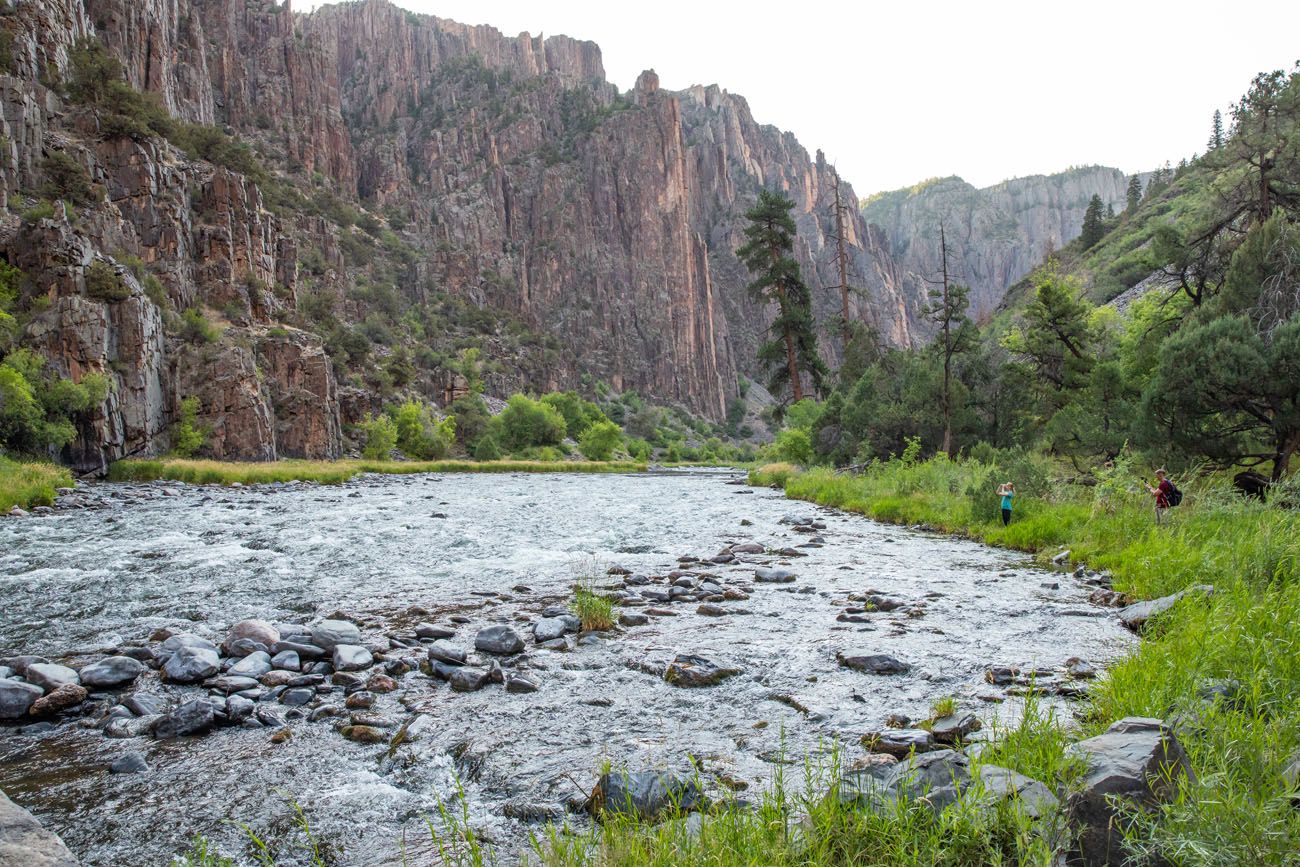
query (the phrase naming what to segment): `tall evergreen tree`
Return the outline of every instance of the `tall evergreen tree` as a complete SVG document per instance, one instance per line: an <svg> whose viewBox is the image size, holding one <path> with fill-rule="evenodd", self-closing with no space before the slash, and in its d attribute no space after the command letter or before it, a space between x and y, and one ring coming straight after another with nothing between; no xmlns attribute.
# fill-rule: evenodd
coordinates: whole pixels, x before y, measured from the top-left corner
<svg viewBox="0 0 1300 867"><path fill-rule="evenodd" d="M1224 131L1222 113L1216 109L1213 116L1212 125L1212 131L1209 139L1207 143L1207 150L1214 151L1222 147L1224 140Z"/></svg>
<svg viewBox="0 0 1300 867"><path fill-rule="evenodd" d="M763 189L756 204L746 214L749 224L744 231L747 241L737 252L754 278L747 287L755 300L776 305L778 314L769 327L771 338L760 347L757 358L770 370L769 388L775 395L789 385L793 403L804 398L803 379L805 375L811 380L815 391L820 392L827 370L817 351L816 338L809 287L803 281L798 263L791 255L796 228L790 213L794 201L778 193Z"/></svg>
<svg viewBox="0 0 1300 867"><path fill-rule="evenodd" d="M1129 180L1126 194L1127 198L1127 203L1126 212L1130 214L1134 213L1141 202L1143 190L1142 184L1139 176L1135 174Z"/></svg>
<svg viewBox="0 0 1300 867"><path fill-rule="evenodd" d="M1081 243L1084 250L1090 249L1100 241L1105 232L1103 219L1104 205L1099 195L1093 194L1084 216L1081 234Z"/></svg>

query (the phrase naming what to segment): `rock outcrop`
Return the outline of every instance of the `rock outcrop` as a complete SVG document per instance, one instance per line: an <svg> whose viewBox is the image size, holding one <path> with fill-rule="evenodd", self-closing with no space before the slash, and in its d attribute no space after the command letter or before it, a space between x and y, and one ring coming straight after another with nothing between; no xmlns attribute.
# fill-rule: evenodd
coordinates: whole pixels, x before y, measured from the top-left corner
<svg viewBox="0 0 1300 867"><path fill-rule="evenodd" d="M1001 302L1004 292L1038 265L1049 250L1063 245L1080 235L1084 213L1093 194L1120 212L1126 205L1127 176L1115 169L1096 166L1079 168L1053 175L1018 178L979 190L958 177L933 179L915 187L872 196L862 208L863 218L878 232L871 240L871 253L886 280L901 294L913 298L940 270L939 225L944 224L956 279L971 288L971 311L977 315L990 312Z"/></svg>

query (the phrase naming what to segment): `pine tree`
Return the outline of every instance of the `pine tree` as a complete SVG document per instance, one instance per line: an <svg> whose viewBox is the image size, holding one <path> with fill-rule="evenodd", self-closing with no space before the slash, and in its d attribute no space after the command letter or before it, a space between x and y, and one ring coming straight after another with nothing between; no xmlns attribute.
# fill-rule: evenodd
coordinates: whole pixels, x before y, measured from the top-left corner
<svg viewBox="0 0 1300 867"><path fill-rule="evenodd" d="M1214 151L1223 146L1224 140L1224 135L1223 120L1221 112L1216 109L1213 116L1212 127L1212 131L1207 144L1207 150Z"/></svg>
<svg viewBox="0 0 1300 867"><path fill-rule="evenodd" d="M967 316L969 289L950 281L949 256L944 227L941 223L941 278L929 291L929 303L925 310L926 317L940 326L940 337L935 346L942 359L943 371L941 406L944 424L942 450L949 455L953 454L952 433L952 364L956 356L970 351L977 345L974 325Z"/></svg>
<svg viewBox="0 0 1300 867"><path fill-rule="evenodd" d="M1108 203L1106 207L1106 213L1105 215L1107 221L1115 219L1116 214L1113 203Z"/></svg>
<svg viewBox="0 0 1300 867"><path fill-rule="evenodd" d="M1103 204L1099 195L1093 194L1084 216L1081 234L1081 243L1084 250L1090 249L1100 241L1105 232L1103 220Z"/></svg>
<svg viewBox="0 0 1300 867"><path fill-rule="evenodd" d="M1127 189L1127 203L1126 212L1130 214L1134 213L1141 202L1143 189L1140 177L1136 174L1130 177Z"/></svg>
<svg viewBox="0 0 1300 867"><path fill-rule="evenodd" d="M769 327L771 338L760 347L757 358L771 371L769 388L775 395L789 385L794 403L804 399L803 376L808 376L819 393L827 370L817 351L810 292L801 275L798 263L791 255L796 229L790 214L794 201L778 193L763 189L756 204L746 214L749 224L744 231L747 241L737 252L754 278L747 287L755 300L777 305L777 315Z"/></svg>

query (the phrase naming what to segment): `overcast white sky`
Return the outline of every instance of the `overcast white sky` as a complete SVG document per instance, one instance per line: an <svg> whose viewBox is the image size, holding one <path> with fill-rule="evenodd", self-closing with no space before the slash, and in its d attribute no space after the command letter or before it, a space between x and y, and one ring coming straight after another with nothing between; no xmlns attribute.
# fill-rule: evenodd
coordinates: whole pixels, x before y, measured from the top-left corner
<svg viewBox="0 0 1300 867"><path fill-rule="evenodd" d="M715 83L747 98L757 120L794 132L811 154L820 147L861 195L953 173L981 187L1009 178L1097 163L1135 172L1203 150L1214 109L1224 110L1244 92L1256 71L1291 67L1300 56L1300 2L1245 0L1227 3L1078 0L1074 2L782 2L621 2L510 0L395 0L405 8L471 24L491 24L506 34L565 34L601 45L607 77L625 91L643 68L655 68L665 89ZM293 8L304 12L322 3L293 0Z"/></svg>

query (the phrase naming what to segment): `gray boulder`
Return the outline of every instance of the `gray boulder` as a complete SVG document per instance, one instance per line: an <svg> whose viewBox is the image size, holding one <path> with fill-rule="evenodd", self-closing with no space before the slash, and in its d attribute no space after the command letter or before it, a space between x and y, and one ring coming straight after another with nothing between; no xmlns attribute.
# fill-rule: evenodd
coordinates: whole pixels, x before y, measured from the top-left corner
<svg viewBox="0 0 1300 867"><path fill-rule="evenodd" d="M964 712L959 712L935 719L931 724L930 731L936 741L947 744L953 744L967 737L982 727L980 720L972 713Z"/></svg>
<svg viewBox="0 0 1300 867"><path fill-rule="evenodd" d="M524 650L524 641L514 629L506 625L493 625L480 630L475 637L475 648L481 652L499 655L508 655L520 653Z"/></svg>
<svg viewBox="0 0 1300 867"><path fill-rule="evenodd" d="M138 752L128 752L115 759L110 766L110 773L117 774L128 774L143 773L150 770L144 756Z"/></svg>
<svg viewBox="0 0 1300 867"><path fill-rule="evenodd" d="M452 690L459 692L473 692L483 688L489 682L491 675L490 671L483 669L467 667L456 667L448 675L447 680Z"/></svg>
<svg viewBox="0 0 1300 867"><path fill-rule="evenodd" d="M245 655L239 651L250 645L242 643L247 642L269 648L279 641L281 637L280 631L270 623L259 619L245 619L231 627L222 646L224 652L229 655ZM241 643L237 648L236 642Z"/></svg>
<svg viewBox="0 0 1300 867"><path fill-rule="evenodd" d="M55 834L45 829L25 810L13 802L0 790L0 864L27 867L79 867L79 862Z"/></svg>
<svg viewBox="0 0 1300 867"><path fill-rule="evenodd" d="M1141 631L1149 620L1172 609L1182 598L1193 593L1213 594L1213 587L1209 585L1196 585L1183 591L1164 597L1135 603L1119 610L1118 617L1124 626L1136 632Z"/></svg>
<svg viewBox="0 0 1300 867"><path fill-rule="evenodd" d="M183 647L192 647L210 650L216 653L217 647L213 642L191 633L179 633L169 637L162 642L157 649L156 655L158 659L163 659L175 653Z"/></svg>
<svg viewBox="0 0 1300 867"><path fill-rule="evenodd" d="M448 627L433 624L423 623L416 626L414 631L417 637L425 639L448 639L454 637L456 630Z"/></svg>
<svg viewBox="0 0 1300 867"><path fill-rule="evenodd" d="M743 673L740 668L720 665L700 656L688 654L679 654L669 664L664 673L664 680L675 686L689 688L715 685L725 679Z"/></svg>
<svg viewBox="0 0 1300 867"><path fill-rule="evenodd" d="M336 644L333 649L333 667L339 671L355 671L367 668L373 664L373 657L369 650L363 646L351 644Z"/></svg>
<svg viewBox="0 0 1300 867"><path fill-rule="evenodd" d="M360 645L363 639L357 626L347 621L337 620L325 620L311 628L311 644L331 653L339 644L350 645Z"/></svg>
<svg viewBox="0 0 1300 867"><path fill-rule="evenodd" d="M533 630L534 640L539 643L562 637L567 631L565 622L560 617L548 617L540 619L533 624Z"/></svg>
<svg viewBox="0 0 1300 867"><path fill-rule="evenodd" d="M259 678L271 670L273 666L270 655L263 651L255 651L245 656L237 662L227 671L228 675L239 677Z"/></svg>
<svg viewBox="0 0 1300 867"><path fill-rule="evenodd" d="M220 668L220 660L215 649L187 645L179 648L169 656L163 666L163 672L169 680L180 683L195 683L217 674Z"/></svg>
<svg viewBox="0 0 1300 867"><path fill-rule="evenodd" d="M1077 857L1089 867L1124 863L1126 856L1123 848L1124 810L1139 809L1151 811L1175 798L1183 778L1193 776L1187 756L1171 728L1157 718L1127 717L1111 725L1105 733L1068 746L1066 754L1085 760L1087 769L1081 788L1067 800L1067 810L1071 823L1079 829Z"/></svg>
<svg viewBox="0 0 1300 867"><path fill-rule="evenodd" d="M291 650L283 650L276 653L270 660L272 668L285 671L296 672L300 671L301 667L301 659L298 652Z"/></svg>
<svg viewBox="0 0 1300 867"><path fill-rule="evenodd" d="M628 627L646 625L649 621L648 615L632 612L625 612L619 615L619 623L624 626Z"/></svg>
<svg viewBox="0 0 1300 867"><path fill-rule="evenodd" d="M135 659L125 656L110 656L83 667L79 673L81 682L87 686L99 688L118 688L133 682L144 670L145 666Z"/></svg>
<svg viewBox="0 0 1300 867"><path fill-rule="evenodd" d="M136 716L148 716L159 715L165 711L168 702L164 697L147 693L136 692L123 699L122 704Z"/></svg>
<svg viewBox="0 0 1300 867"><path fill-rule="evenodd" d="M466 662L466 651L462 648L450 644L442 639L430 644L427 651L429 660L457 666L462 665Z"/></svg>
<svg viewBox="0 0 1300 867"><path fill-rule="evenodd" d="M968 758L961 754L947 749L914 755L906 761L885 765L872 765L843 774L838 784L837 793L842 802L850 806L875 810L888 810L899 800L924 803L936 813L957 802L971 779Z"/></svg>
<svg viewBox="0 0 1300 867"><path fill-rule="evenodd" d="M909 665L891 656L866 650L857 649L837 652L837 659L842 666L855 670L871 674L884 675L904 674L911 670Z"/></svg>
<svg viewBox="0 0 1300 867"><path fill-rule="evenodd" d="M184 703L169 713L157 719L153 725L153 733L156 738L168 739L184 736L200 734L210 729L215 723L214 707L207 699L196 699Z"/></svg>
<svg viewBox="0 0 1300 867"><path fill-rule="evenodd" d="M63 685L80 685L80 680L76 671L68 667L52 663L36 663L29 666L25 674L27 680L48 692L52 691Z"/></svg>
<svg viewBox="0 0 1300 867"><path fill-rule="evenodd" d="M695 781L669 772L648 770L638 772L614 771L601 775L588 801L588 808L593 815L608 814L633 816L645 820L654 820L670 813L695 811L707 806L705 796Z"/></svg>
<svg viewBox="0 0 1300 867"><path fill-rule="evenodd" d="M865 735L862 739L863 745L872 752L881 753L903 758L914 752L919 753L934 751L937 747L936 740L930 731L923 729L908 729L892 729Z"/></svg>
<svg viewBox="0 0 1300 867"><path fill-rule="evenodd" d="M0 719L17 719L26 715L32 704L43 695L43 690L36 685L16 680L0 680Z"/></svg>
<svg viewBox="0 0 1300 867"><path fill-rule="evenodd" d="M756 569L754 576L756 581L764 583L790 583L796 580L794 573L788 570L775 567L761 567Z"/></svg>
<svg viewBox="0 0 1300 867"><path fill-rule="evenodd" d="M1016 802L1025 814L1033 819L1046 819L1055 815L1060 807L1059 801L1044 783L1007 768L991 765L984 765L979 770L980 790L980 802L990 805L1006 800Z"/></svg>

